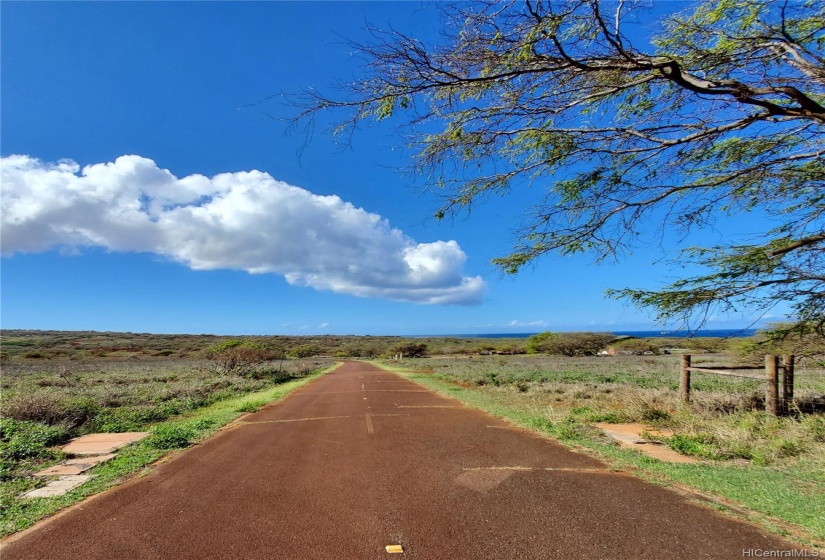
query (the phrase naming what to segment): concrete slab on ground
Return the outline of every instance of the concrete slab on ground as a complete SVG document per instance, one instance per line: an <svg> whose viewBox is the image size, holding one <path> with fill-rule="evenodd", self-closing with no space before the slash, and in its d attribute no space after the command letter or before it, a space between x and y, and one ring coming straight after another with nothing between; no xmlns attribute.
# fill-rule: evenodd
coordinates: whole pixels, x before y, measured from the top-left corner
<svg viewBox="0 0 825 560"><path fill-rule="evenodd" d="M641 435L646 432L653 436L668 437L672 436L674 432L667 430L659 430L643 424L637 423L611 424L613 423L596 423L595 426L605 431L609 431L618 436L625 436L629 439L634 439L642 442L647 441Z"/></svg>
<svg viewBox="0 0 825 560"><path fill-rule="evenodd" d="M106 433L90 434L73 439L70 443L63 447L63 452L70 455L98 455L111 453L129 444L140 440L148 436L148 432L126 432L122 433Z"/></svg>
<svg viewBox="0 0 825 560"><path fill-rule="evenodd" d="M115 457L115 454L106 454L104 455L92 455L68 460L61 463L35 473L34 476L55 476L78 475L94 467Z"/></svg>
<svg viewBox="0 0 825 560"><path fill-rule="evenodd" d="M31 491L22 496L26 498L47 498L60 496L65 494L86 482L94 476L91 475L71 475L62 477L49 483L45 486Z"/></svg>
<svg viewBox="0 0 825 560"><path fill-rule="evenodd" d="M656 459L667 462L689 464L700 462L696 459L679 453L663 445L649 442L640 444L621 444L625 447L636 449L649 456Z"/></svg>
<svg viewBox="0 0 825 560"><path fill-rule="evenodd" d="M683 463L698 463L696 459L683 455L660 444L646 439L641 435L646 432L654 436L669 437L674 434L669 431L657 430L645 425L636 423L622 424L616 424L596 423L595 426L604 431L606 435L620 442L621 446L636 449L649 456L666 462Z"/></svg>

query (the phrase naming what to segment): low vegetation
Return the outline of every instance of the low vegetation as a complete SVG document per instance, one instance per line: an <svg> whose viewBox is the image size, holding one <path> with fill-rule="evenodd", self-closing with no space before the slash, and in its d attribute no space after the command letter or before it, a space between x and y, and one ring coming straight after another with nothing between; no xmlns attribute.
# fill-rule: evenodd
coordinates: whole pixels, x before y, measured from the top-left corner
<svg viewBox="0 0 825 560"><path fill-rule="evenodd" d="M235 356L241 363L247 359L276 362L282 359L299 359L317 356L340 358L365 358L390 357L399 353L420 356L431 354L473 354L486 350L513 353L525 353L524 339L424 338L413 338L393 336L238 336L190 335L162 335L138 333L79 332L17 330L1 330L2 343L2 364L15 363L22 361L55 363L102 359L107 360L126 359L146 361L174 358L211 360L210 366L218 370Z"/></svg>
<svg viewBox="0 0 825 560"><path fill-rule="evenodd" d="M767 353L789 353L815 360L825 356L825 338L813 333L781 339L775 334L782 331L781 325L752 337L729 339L708 337L686 338L650 338L616 337L607 333L573 333L545 332L526 338L491 338L364 336L321 335L313 336L257 336L163 335L140 333L79 332L19 330L1 330L0 366L22 362L42 362L46 364L63 364L70 370L72 363L90 360L135 360L146 361L172 359L207 360L216 373L226 373L221 368L227 367L233 372L245 369L245 363L250 361L255 365L267 362L321 356L337 358L388 358L401 354L407 357L445 356L489 354L516 355L530 353L582 356L594 355L611 348L618 354L666 354L670 352L713 353L728 352L744 360Z"/></svg>

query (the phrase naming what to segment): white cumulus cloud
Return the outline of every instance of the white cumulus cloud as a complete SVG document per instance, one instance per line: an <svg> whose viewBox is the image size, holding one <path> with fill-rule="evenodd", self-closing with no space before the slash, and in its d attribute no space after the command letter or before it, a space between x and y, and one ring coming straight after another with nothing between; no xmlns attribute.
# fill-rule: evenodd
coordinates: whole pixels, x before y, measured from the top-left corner
<svg viewBox="0 0 825 560"><path fill-rule="evenodd" d="M486 287L482 277L461 274L467 257L455 240L417 243L380 216L356 207L337 196L321 196L277 180L261 171L226 173L210 177L195 175L179 178L149 159L134 155L121 156L113 162L82 167L69 160L50 164L25 155L2 157L2 219L0 245L3 254L97 246L120 252L148 252L162 255L196 270L232 269L282 275L291 284L359 296L434 304L469 304L479 302Z"/></svg>

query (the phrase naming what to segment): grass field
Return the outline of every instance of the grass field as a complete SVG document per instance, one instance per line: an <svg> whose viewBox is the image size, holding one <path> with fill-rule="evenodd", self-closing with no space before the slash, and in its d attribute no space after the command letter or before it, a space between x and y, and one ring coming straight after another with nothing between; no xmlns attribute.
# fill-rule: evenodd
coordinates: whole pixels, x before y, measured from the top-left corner
<svg viewBox="0 0 825 560"><path fill-rule="evenodd" d="M692 404L682 407L678 400L678 356L631 356L570 358L550 356L478 356L470 358L436 358L384 363L429 388L593 454L619 468L630 469L658 483L685 485L746 507L754 519L805 544L825 545L825 414L807 414L778 418L764 414L764 385L758 381L701 374L694 377ZM670 464L648 458L635 451L620 448L592 424L596 422L642 422L653 427L674 430L674 436L661 441L679 452L702 459L699 464ZM825 397L825 370L798 368L796 392L801 400ZM703 361L723 366L727 358L720 355L702 356Z"/></svg>

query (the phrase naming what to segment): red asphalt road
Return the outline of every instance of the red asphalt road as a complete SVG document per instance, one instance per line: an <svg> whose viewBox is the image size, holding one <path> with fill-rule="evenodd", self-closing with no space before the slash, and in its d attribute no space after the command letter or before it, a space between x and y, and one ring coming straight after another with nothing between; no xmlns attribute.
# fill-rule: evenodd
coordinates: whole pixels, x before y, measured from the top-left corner
<svg viewBox="0 0 825 560"><path fill-rule="evenodd" d="M691 502L675 492L605 468L601 462L430 392L418 385L365 363L348 363L213 438L158 466L152 473L103 494L20 537L10 539L2 549L2 560L31 559L191 559L344 560L398 558L441 559L611 559L742 558L744 549L789 549L793 546L753 526L739 522ZM402 544L405 554L387 554L385 545Z"/></svg>

